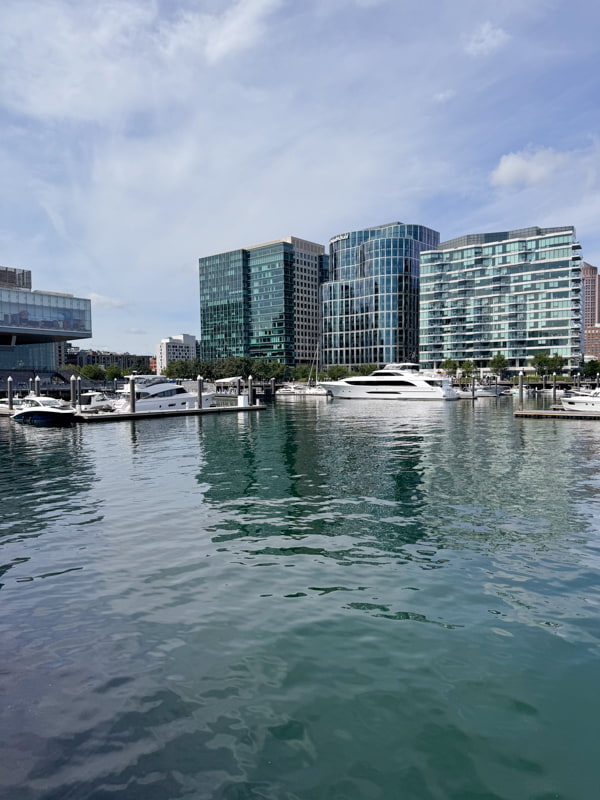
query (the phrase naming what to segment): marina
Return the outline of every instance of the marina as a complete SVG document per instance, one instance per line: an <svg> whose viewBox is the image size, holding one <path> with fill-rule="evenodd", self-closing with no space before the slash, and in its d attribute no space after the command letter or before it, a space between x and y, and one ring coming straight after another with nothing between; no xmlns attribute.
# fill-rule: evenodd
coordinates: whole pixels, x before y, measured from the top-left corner
<svg viewBox="0 0 600 800"><path fill-rule="evenodd" d="M600 463L600 426L593 418L558 426L515 415L516 403L505 399L449 403L377 401L275 402L256 413L220 413L214 409L152 418L140 414L115 426L84 424L41 430L0 418L0 488L6 498L0 523L0 629L3 645L2 761L0 795L31 800L92 800L111 795L130 800L153 798L345 798L561 798L589 800L596 792L596 691L600 635L597 565L600 548L600 507L596 486ZM523 409L540 410L544 401L530 400Z"/></svg>

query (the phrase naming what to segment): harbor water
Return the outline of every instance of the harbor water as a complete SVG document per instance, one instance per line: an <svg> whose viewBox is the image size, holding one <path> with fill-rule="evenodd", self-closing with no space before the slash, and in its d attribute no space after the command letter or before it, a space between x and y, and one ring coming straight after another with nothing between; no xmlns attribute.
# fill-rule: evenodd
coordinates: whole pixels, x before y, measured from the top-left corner
<svg viewBox="0 0 600 800"><path fill-rule="evenodd" d="M0 622L2 649L0 723L0 797L4 800L213 800L593 800L599 792L600 518L600 421L515 419L513 398L437 403L310 400L278 401L262 411L38 430L0 417Z"/></svg>

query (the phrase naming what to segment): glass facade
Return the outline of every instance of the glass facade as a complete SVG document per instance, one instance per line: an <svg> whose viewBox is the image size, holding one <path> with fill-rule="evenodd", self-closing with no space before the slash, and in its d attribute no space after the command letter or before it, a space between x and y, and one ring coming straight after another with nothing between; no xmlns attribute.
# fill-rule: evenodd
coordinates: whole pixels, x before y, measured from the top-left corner
<svg viewBox="0 0 600 800"><path fill-rule="evenodd" d="M199 259L200 297L200 357L209 361L230 356L245 356L275 360L290 366L307 361L314 355L318 340L318 288L325 260L323 246L293 237Z"/></svg>
<svg viewBox="0 0 600 800"><path fill-rule="evenodd" d="M329 280L322 285L322 363L325 368L337 364L352 368L368 364L383 365L387 363L417 360L419 344L419 260L421 251L438 247L440 233L424 226L396 222L334 236L330 241Z"/></svg>
<svg viewBox="0 0 600 800"><path fill-rule="evenodd" d="M524 368L536 353L547 352L565 357L570 367L579 365L582 350L581 287L582 283L580 247L573 226L559 228L528 228L505 232L471 235L441 243L437 250L421 253L420 362L423 367L439 367L443 360L473 361L477 367L486 368L494 354L502 353L512 368Z"/></svg>
<svg viewBox="0 0 600 800"><path fill-rule="evenodd" d="M70 295L21 289L0 288L0 370L19 370L54 371L56 367L56 343L74 339L91 337L91 301ZM30 278L23 280L22 276L30 274L25 270L12 270L18 280L30 284Z"/></svg>

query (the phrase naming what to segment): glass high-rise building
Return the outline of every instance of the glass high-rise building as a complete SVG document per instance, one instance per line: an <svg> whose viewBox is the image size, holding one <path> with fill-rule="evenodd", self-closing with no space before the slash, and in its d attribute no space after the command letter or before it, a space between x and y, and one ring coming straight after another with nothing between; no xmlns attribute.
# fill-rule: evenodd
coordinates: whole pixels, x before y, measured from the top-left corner
<svg viewBox="0 0 600 800"><path fill-rule="evenodd" d="M582 327L581 306L582 262L574 227L566 226L550 228L533 227L503 232L468 235L441 243L437 249L421 254L420 362L423 367L439 367L444 360L473 361L478 368L485 368L496 353L504 355L511 368L525 368L536 353L545 352L565 357L570 367L578 367L582 349Z"/></svg>
<svg viewBox="0 0 600 800"><path fill-rule="evenodd" d="M88 338L92 336L91 313L91 301L68 294L31 290L31 271L0 266L0 371L20 371L53 372L57 369L56 344L74 339Z"/></svg>
<svg viewBox="0 0 600 800"><path fill-rule="evenodd" d="M200 298L200 358L207 360L221 359L230 356L245 356L279 361L290 366L303 363L309 364L315 359L319 333L319 286L327 272L327 258L323 245L290 236L275 241L205 257L199 259Z"/></svg>
<svg viewBox="0 0 600 800"><path fill-rule="evenodd" d="M440 233L424 226L394 222L387 224L340 234L330 240L329 280L322 285L322 363L325 368L334 365L343 365L351 369L367 364L382 365L389 363L417 360L419 347L419 260L421 252L438 246Z"/></svg>

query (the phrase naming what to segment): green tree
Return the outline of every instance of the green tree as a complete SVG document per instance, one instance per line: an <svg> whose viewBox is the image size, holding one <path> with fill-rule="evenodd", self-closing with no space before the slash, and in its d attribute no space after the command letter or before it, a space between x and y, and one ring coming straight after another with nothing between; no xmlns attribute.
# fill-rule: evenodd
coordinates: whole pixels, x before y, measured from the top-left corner
<svg viewBox="0 0 600 800"><path fill-rule="evenodd" d="M534 354L530 362L530 366L532 366L538 376L543 376L552 371L550 367L551 361L549 354L545 351Z"/></svg>
<svg viewBox="0 0 600 800"><path fill-rule="evenodd" d="M549 358L548 364L550 373L554 373L561 374L563 369L567 362L566 358L555 353Z"/></svg>
<svg viewBox="0 0 600 800"><path fill-rule="evenodd" d="M595 379L596 375L600 374L600 361L595 359L591 359L584 362L582 370L582 376L587 379Z"/></svg>
<svg viewBox="0 0 600 800"><path fill-rule="evenodd" d="M508 362L505 356L498 352L495 356L493 356L488 365L491 372L496 375L500 376L508 367Z"/></svg>
<svg viewBox="0 0 600 800"><path fill-rule="evenodd" d="M357 375L368 375L377 369L377 366L373 364L360 365L362 366L357 367L356 372Z"/></svg>
<svg viewBox="0 0 600 800"><path fill-rule="evenodd" d="M471 360L466 360L460 364L460 368L463 376L469 378L474 374L475 370L475 363Z"/></svg>
<svg viewBox="0 0 600 800"><path fill-rule="evenodd" d="M82 366L80 370L80 374L84 377L90 380L103 380L106 378L104 369L100 366L96 364L91 364Z"/></svg>
<svg viewBox="0 0 600 800"><path fill-rule="evenodd" d="M113 381L114 379L118 379L123 377L122 371L120 367L115 364L110 364L106 369L105 376L107 381Z"/></svg>
<svg viewBox="0 0 600 800"><path fill-rule="evenodd" d="M331 380L339 380L348 376L350 373L346 367L342 365L333 365L328 368L327 377Z"/></svg>
<svg viewBox="0 0 600 800"><path fill-rule="evenodd" d="M455 375L458 368L458 364L456 360L448 358L444 360L440 365L443 370L450 375Z"/></svg>
<svg viewBox="0 0 600 800"><path fill-rule="evenodd" d="M292 371L292 379L295 381L307 381L309 376L310 368L307 364L297 364Z"/></svg>

